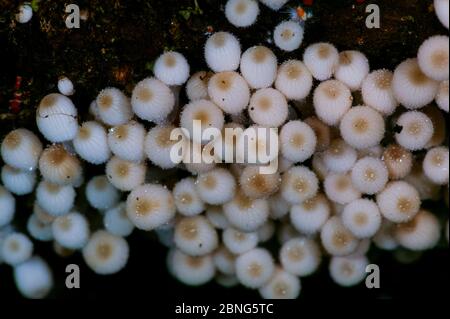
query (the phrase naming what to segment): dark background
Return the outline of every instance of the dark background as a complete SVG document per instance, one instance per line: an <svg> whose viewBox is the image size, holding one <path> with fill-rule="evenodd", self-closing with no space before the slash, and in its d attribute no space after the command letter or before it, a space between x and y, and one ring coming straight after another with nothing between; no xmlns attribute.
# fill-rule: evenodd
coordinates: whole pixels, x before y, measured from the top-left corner
<svg viewBox="0 0 450 319"><path fill-rule="evenodd" d="M447 30L441 26L434 13L431 0L392 0L367 1L363 4L349 0L342 1L316 0L312 8L315 17L307 22L302 48L290 54L281 52L266 42L275 25L289 17L285 11L274 12L261 5L261 12L257 24L247 29L236 29L226 21L223 11L224 0L198 0L199 9L193 0L150 0L32 1L39 6L30 23L21 26L14 23L14 14L19 1L0 0L0 139L11 129L23 126L35 128L34 112L38 101L47 94L56 90L57 77L67 75L74 83L77 91L73 97L82 121L87 115L88 105L101 89L107 86L116 86L130 93L135 83L151 74L152 63L164 49L174 49L186 55L193 71L204 68L203 47L208 29L231 31L241 39L243 48L259 44L269 45L274 49L280 61L289 58L300 58L305 46L318 41L329 41L342 50L351 49L360 50L368 56L372 69L393 68L406 58L414 57L420 44L428 37L435 34L448 34ZM105 277L96 275L85 266L79 254L63 259L54 254L50 244L37 244L35 251L49 262L55 274L55 288L50 298L119 298L148 299L150 303L165 300L184 299L206 300L217 299L243 300L258 298L258 293L240 287L227 289L211 284L198 288L184 287L167 273L165 265L166 250L152 236L141 232L135 232L129 239L131 254L127 267L117 275ZM336 286L328 276L327 261L323 263L321 270L313 276L302 280L303 289L301 299L308 300L356 298L365 300L384 299L436 298L442 296L449 283L448 269L449 265L448 243L442 242L438 248L424 254L414 262L407 264L399 263L398 257L372 249L369 255L370 260L381 266L381 290L369 290L362 286L348 289ZM70 3L76 3L89 14L88 21L81 21L81 29L66 29L64 7ZM11 269L4 265L0 265L0 296L13 299L21 297L14 287ZM64 287L65 268L70 262L81 266L81 290L69 290ZM365 26L365 8L368 3L378 3L381 9L381 29L368 30ZM18 75L23 77L21 91L23 95L21 109L18 113L11 113L8 101L13 97L15 80ZM32 196L26 196L20 201L16 226L22 229L32 208ZM442 202L425 204L444 219L449 217ZM90 217L98 214L79 203ZM101 173L88 167L86 176ZM302 1L290 1L292 7ZM411 257L407 251L399 253Z"/></svg>

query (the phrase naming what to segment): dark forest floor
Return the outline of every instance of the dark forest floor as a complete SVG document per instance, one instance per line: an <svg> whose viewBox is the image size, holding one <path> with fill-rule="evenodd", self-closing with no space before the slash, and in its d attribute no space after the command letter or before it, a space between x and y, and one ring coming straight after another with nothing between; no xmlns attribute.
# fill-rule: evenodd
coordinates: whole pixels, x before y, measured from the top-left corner
<svg viewBox="0 0 450 319"><path fill-rule="evenodd" d="M81 115L99 90L107 86L116 86L129 92L137 81L151 74L152 62L166 49L178 50L187 56L193 70L205 67L202 51L208 29L233 31L241 40L244 48L258 44L266 44L275 25L289 16L283 11L275 13L263 6L257 24L247 29L236 29L226 21L223 11L224 0L122 0L81 0L77 1L57 0L34 0L37 9L31 21L25 25L15 24L14 17L18 2L13 0L0 0L0 120L5 124L0 127L0 134L14 126L34 124L34 110L39 100L48 93L54 91L58 76L66 75L74 82L77 92L74 98ZM277 51L277 55L281 60L294 57L300 58L306 45L319 41L333 42L340 50L349 49L362 50L369 58L372 68L393 68L404 59L415 55L418 47L428 36L445 31L436 18L430 1L416 0L389 0L371 1L379 4L381 9L381 29L366 29L365 24L365 4L357 4L357 0L316 0L312 6L314 18L307 22L304 41L300 50L290 54ZM72 2L78 4L87 20L81 22L81 29L68 29L65 24L65 6ZM8 102L13 94L16 75L23 77L22 90L24 94L22 110L19 114L11 114L8 109ZM290 1L292 7L300 1Z"/></svg>
<svg viewBox="0 0 450 319"><path fill-rule="evenodd" d="M381 12L381 29L366 29L366 4L358 4L356 0L315 0L312 8L314 17L307 22L302 47L293 53L283 53L267 42L276 24L289 17L286 12L274 12L262 6L258 22L248 29L236 29L224 17L223 6L226 0L111 0L33 0L36 10L31 21L23 25L16 24L14 18L18 0L0 0L0 141L10 129L23 126L35 128L35 109L41 98L51 92L55 92L58 77L66 74L73 82L77 91L73 98L82 119L87 115L88 106L100 90L108 86L115 86L130 93L135 83L151 74L153 62L164 50L171 49L179 51L187 57L193 71L204 69L203 46L209 29L230 31L240 38L244 49L252 45L265 44L274 49L280 61L290 58L301 58L305 47L314 42L329 41L342 50L351 49L360 50L368 56L372 69L393 68L406 58L414 57L420 44L431 35L448 32L437 20L430 0L375 0L367 2L380 4ZM148 253L148 258L132 257L123 275L114 276L113 280L88 273L83 284L90 287L80 292L68 292L63 286L63 280L58 279L54 295L60 294L64 297L84 297L83 292L88 291L88 297L106 296L125 297L139 296L139 289L116 292L116 287L153 287L153 293L162 298L170 298L173 294L211 297L211 292L246 297L255 295L241 290L221 290L215 285L193 290L167 278L163 259L167 249L146 240L147 234L134 234L130 240L137 245L136 252ZM429 253L429 258L420 261L415 268L406 269L388 256L380 257L391 265L390 274L386 276L386 291L372 292L357 288L350 292L330 284L330 279L317 280L328 270L324 269L312 278L305 280L305 290L309 291L306 298L321 298L325 288L328 295L360 297L367 295L379 298L412 295L422 286L425 292L434 285L425 277L415 284L407 281L418 273L435 273L434 280L444 277L448 284L448 248ZM65 25L65 5L76 2L87 17L79 29L68 29ZM11 113L8 103L14 93L14 84L17 76L23 77L21 91L23 95L21 109L18 113ZM17 295L9 271L0 285L0 292L8 291L9 297ZM63 277L66 261L55 260L53 265L57 277ZM443 265L438 270L432 267L437 263ZM289 5L293 6L302 1L290 1ZM404 290L410 285L415 285L416 289ZM50 254L49 249L44 250L44 256ZM79 256L68 261L80 261ZM160 282L162 287L154 288ZM148 273L141 273L144 268Z"/></svg>

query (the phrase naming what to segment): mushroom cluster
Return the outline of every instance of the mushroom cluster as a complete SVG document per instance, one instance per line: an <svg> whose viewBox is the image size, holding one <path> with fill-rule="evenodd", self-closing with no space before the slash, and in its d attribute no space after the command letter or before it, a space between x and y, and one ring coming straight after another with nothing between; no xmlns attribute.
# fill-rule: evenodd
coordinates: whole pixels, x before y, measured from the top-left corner
<svg viewBox="0 0 450 319"><path fill-rule="evenodd" d="M278 48L284 51L291 52L299 48L303 41L305 20L307 15L306 11L301 7L296 8L289 8L288 11L289 19L281 22L275 28L273 34L273 42ZM241 28L247 28L254 24L257 20L260 11L258 0L228 0L225 6L225 16L230 23L236 27ZM260 0L265 6L274 11L278 11L289 1L285 0Z"/></svg>
<svg viewBox="0 0 450 319"><path fill-rule="evenodd" d="M227 287L239 284L259 291L263 298L297 298L301 290L300 278L313 274L326 257L331 278L340 286L354 286L364 279L369 261L366 255L372 244L389 251L402 247L416 252L436 247L445 226L448 241L448 221L442 222L421 204L425 201L445 199L448 205L449 161L445 117L448 112L449 41L446 35L432 36L421 45L415 58L405 60L394 70L370 70L368 59L359 51L339 51L330 43L313 43L305 49L302 60L279 61L271 48L257 45L242 52L239 40L229 32L217 32L208 37L203 56L209 69L192 74L186 57L176 51L165 52L155 62L154 75L137 83L130 96L116 88L104 88L90 105L90 119L80 123L77 109L69 97L56 93L44 96L36 111L37 127L47 146L36 134L23 127L12 131L1 142L1 155L5 164L1 170L0 203L0 260L14 268L14 276L20 293L29 298L45 298L53 285L51 270L44 260L33 254L33 241L53 242L56 253L63 255L70 251L80 251L87 265L96 273L103 275L116 273L126 266L130 249L126 239L135 229L155 232L162 244L168 247L167 267L172 275L185 284L196 286L214 280ZM278 170L270 175L261 173L259 164L192 162L186 159L174 162L170 151L177 142L170 134L179 127L191 132L194 120L201 121L203 127L227 128L270 127L279 130ZM258 11L252 0L230 0L226 7L227 16L237 24L245 25L256 19ZM35 205L24 232L13 227L17 197L35 192ZM102 227L95 230L86 213L78 210L81 197L104 218ZM92 177L85 183L84 166L101 166L105 174ZM188 103L180 106L180 86L185 86ZM211 141L200 138L189 141L202 149ZM168 171L178 179L169 185L161 183ZM275 8L286 1L261 1ZM246 13L240 20L232 16L233 10ZM448 24L448 12L438 14ZM437 0L438 8L449 1ZM215 154L222 159L225 154L216 150Z"/></svg>

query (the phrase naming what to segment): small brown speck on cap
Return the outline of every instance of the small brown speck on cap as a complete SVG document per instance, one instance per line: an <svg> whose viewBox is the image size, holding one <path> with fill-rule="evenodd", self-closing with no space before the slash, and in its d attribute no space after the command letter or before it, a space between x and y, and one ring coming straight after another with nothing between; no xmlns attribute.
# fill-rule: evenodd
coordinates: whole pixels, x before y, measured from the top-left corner
<svg viewBox="0 0 450 319"><path fill-rule="evenodd" d="M369 168L365 170L364 175L364 180L369 181L367 182L372 182L376 180L377 176L375 169Z"/></svg>
<svg viewBox="0 0 450 319"><path fill-rule="evenodd" d="M292 147L297 148L301 148L303 147L305 143L305 139L304 135L300 133L297 133L292 135L289 141Z"/></svg>
<svg viewBox="0 0 450 319"><path fill-rule="evenodd" d="M42 159L57 167L60 169L59 174L61 179L69 180L77 176L79 172L76 171L80 169L78 159L72 155L67 152L63 145L55 145L44 151L44 152L41 158Z"/></svg>
<svg viewBox="0 0 450 319"><path fill-rule="evenodd" d="M273 105L272 100L267 96L263 96L262 98L261 96L257 102L258 109L261 111L267 111L271 109Z"/></svg>
<svg viewBox="0 0 450 319"><path fill-rule="evenodd" d="M435 68L442 69L447 68L448 70L449 59L449 55L448 50L439 50L433 53L431 57L431 59L432 63Z"/></svg>
<svg viewBox="0 0 450 319"><path fill-rule="evenodd" d="M113 103L113 99L111 95L106 93L104 93L98 98L98 102L97 103L99 108L105 110L109 109L112 105Z"/></svg>
<svg viewBox="0 0 450 319"><path fill-rule="evenodd" d="M91 130L87 125L83 124L79 130L78 133L78 138L82 140L86 140L90 138L91 134Z"/></svg>
<svg viewBox="0 0 450 319"><path fill-rule="evenodd" d="M136 215L141 217L150 215L152 213L156 211L160 208L160 202L156 200L146 199L140 198L135 200L135 211Z"/></svg>
<svg viewBox="0 0 450 319"><path fill-rule="evenodd" d="M290 29L286 29L282 31L281 36L283 39L287 40L291 38L291 36L292 38L294 34Z"/></svg>
<svg viewBox="0 0 450 319"><path fill-rule="evenodd" d="M194 268L200 268L204 263L204 257L198 257L186 256L186 263L189 267Z"/></svg>
<svg viewBox="0 0 450 319"><path fill-rule="evenodd" d="M283 297L287 295L289 291L290 285L283 281L279 281L274 284L273 289L274 295L278 297Z"/></svg>
<svg viewBox="0 0 450 319"><path fill-rule="evenodd" d="M181 203L185 205L189 205L192 204L193 200L193 198L191 194L186 192L186 193L181 194L178 198L178 199Z"/></svg>
<svg viewBox="0 0 450 319"><path fill-rule="evenodd" d="M196 239L199 234L198 224L197 219L192 218L188 218L181 220L178 226L176 227L180 230L180 234L184 239L188 240L192 240Z"/></svg>
<svg viewBox="0 0 450 319"><path fill-rule="evenodd" d="M56 94L50 94L46 96L41 100L39 107L42 108L49 108L55 105L55 104L57 100L58 95Z"/></svg>
<svg viewBox="0 0 450 319"><path fill-rule="evenodd" d="M314 197L307 200L302 203L303 208L307 211L311 211L315 209L318 205L321 200L322 200L322 196L320 195L318 195Z"/></svg>
<svg viewBox="0 0 450 319"><path fill-rule="evenodd" d="M350 242L351 238L351 236L348 232L344 231L337 231L333 234L332 241L333 245L338 248L342 248L346 246Z"/></svg>
<svg viewBox="0 0 450 319"><path fill-rule="evenodd" d="M115 171L118 177L121 178L126 178L129 174L129 172L130 168L128 163L122 161L116 164L118 165L115 167Z"/></svg>
<svg viewBox="0 0 450 319"><path fill-rule="evenodd" d="M386 149L383 155L384 158L388 160L397 162L401 162L407 157L408 153L409 152L400 146L395 144L390 144Z"/></svg>
<svg viewBox="0 0 450 319"><path fill-rule="evenodd" d="M61 190L61 186L59 186L59 185L47 182L45 182L45 187L49 193L53 193L53 194L57 193Z"/></svg>
<svg viewBox="0 0 450 319"><path fill-rule="evenodd" d="M210 114L205 110L200 110L196 112L193 117L193 120L196 120L201 121L202 125L206 125L209 124L210 120Z"/></svg>
<svg viewBox="0 0 450 319"><path fill-rule="evenodd" d="M167 67L172 68L176 66L176 56L175 58L174 54L168 53L164 58L164 63Z"/></svg>
<svg viewBox="0 0 450 319"><path fill-rule="evenodd" d="M367 224L368 222L368 216L364 212L360 212L354 215L354 220L355 224L359 226L363 226Z"/></svg>
<svg viewBox="0 0 450 319"><path fill-rule="evenodd" d="M329 147L329 153L336 157L341 156L344 154L345 150L345 144L342 140L338 139L332 141Z"/></svg>
<svg viewBox="0 0 450 319"><path fill-rule="evenodd" d="M35 223L36 227L40 229L45 229L43 228L47 227L47 224L40 220L41 219L36 219Z"/></svg>
<svg viewBox="0 0 450 319"><path fill-rule="evenodd" d="M346 276L351 276L353 274L354 270L352 264L347 262L343 262L341 266L341 272Z"/></svg>
<svg viewBox="0 0 450 319"><path fill-rule="evenodd" d="M271 186L269 181L267 179L271 177L262 174L256 173L255 175L251 176L249 181L250 187L258 193L262 193L262 194L270 191L271 190Z"/></svg>
<svg viewBox="0 0 450 319"><path fill-rule="evenodd" d="M397 209L402 213L407 214L411 213L411 212L413 208L413 204L410 198L404 197L400 197L397 201Z"/></svg>
<svg viewBox="0 0 450 319"><path fill-rule="evenodd" d="M422 212L419 212L417 216L410 221L405 223L398 224L396 227L397 227L396 231L400 233L406 234L411 233L415 231L419 223L419 219L421 218L422 214Z"/></svg>
<svg viewBox="0 0 450 319"><path fill-rule="evenodd" d="M387 90L391 88L392 78L393 78L393 74L387 71L384 71L377 73L375 80L375 84L377 88L383 90Z"/></svg>
<svg viewBox="0 0 450 319"><path fill-rule="evenodd" d="M271 51L267 48L263 46L257 46L259 47L255 47L252 51L252 57L254 62L257 63L262 63L266 61L266 60L270 55Z"/></svg>
<svg viewBox="0 0 450 319"><path fill-rule="evenodd" d="M56 218L43 210L43 209L36 204L35 206L34 213L39 221L40 221L46 225L52 223Z"/></svg>
<svg viewBox="0 0 450 319"><path fill-rule="evenodd" d="M225 32L219 32L213 35L211 40L215 46L215 47L220 48L224 46L227 35Z"/></svg>
<svg viewBox="0 0 450 319"><path fill-rule="evenodd" d="M55 145L46 150L45 155L44 155L51 164L56 165L60 165L70 157L69 153L68 153L62 145Z"/></svg>
<svg viewBox="0 0 450 319"><path fill-rule="evenodd" d="M361 134L366 133L368 130L370 126L370 125L367 119L365 118L356 118L353 123L353 127L355 132Z"/></svg>
<svg viewBox="0 0 450 319"><path fill-rule="evenodd" d="M151 101L153 97L153 93L151 89L147 87L143 87L139 89L137 93L137 99L143 102L147 102Z"/></svg>
<svg viewBox="0 0 450 319"><path fill-rule="evenodd" d="M125 125L121 125L114 128L113 133L114 137L118 140L126 140L128 136L128 132L129 130L127 126Z"/></svg>
<svg viewBox="0 0 450 319"><path fill-rule="evenodd" d="M173 127L164 127L159 131L157 136L156 139L156 143L157 143L159 147L166 148L171 146L178 141L172 141L170 138L171 133L173 129Z"/></svg>
<svg viewBox="0 0 450 319"><path fill-rule="evenodd" d="M55 241L54 244L54 249L57 254L62 257L68 257L74 254L75 252L76 251L67 248L60 245Z"/></svg>
<svg viewBox="0 0 450 319"><path fill-rule="evenodd" d="M241 242L247 239L247 237L246 233L245 233L238 231L233 231L233 236L235 239L236 240Z"/></svg>
<svg viewBox="0 0 450 319"><path fill-rule="evenodd" d="M19 147L22 141L22 135L17 131L11 131L5 138L3 144L6 148L11 150L15 149Z"/></svg>
<svg viewBox="0 0 450 319"><path fill-rule="evenodd" d="M102 242L97 245L96 253L99 259L104 261L105 260L109 259L112 256L113 252L113 248L111 244L111 243L104 241L106 242Z"/></svg>
<svg viewBox="0 0 450 319"><path fill-rule="evenodd" d="M353 53L348 51L344 52L342 52L339 56L339 64L344 65L350 65L352 63L353 59Z"/></svg>
<svg viewBox="0 0 450 319"><path fill-rule="evenodd" d="M288 78L293 80L297 79L302 75L302 71L301 67L295 64L289 64L286 69L286 73Z"/></svg>
<svg viewBox="0 0 450 319"><path fill-rule="evenodd" d="M216 177L210 174L207 174L201 178L201 182L204 187L208 189L211 189L216 187L217 186L217 182Z"/></svg>
<svg viewBox="0 0 450 319"><path fill-rule="evenodd" d="M299 177L300 178L294 178L293 183L292 181L292 186L295 191L299 193L299 194L308 192L310 186L308 181L303 178Z"/></svg>
<svg viewBox="0 0 450 319"><path fill-rule="evenodd" d="M58 221L58 225L60 229L64 231L68 231L72 226L72 222L70 218L71 217L66 216L62 216L61 218L56 221Z"/></svg>
<svg viewBox="0 0 450 319"><path fill-rule="evenodd" d="M346 51L339 54L339 64L344 65L348 65L352 64L353 60L353 53L349 51Z"/></svg>
<svg viewBox="0 0 450 319"><path fill-rule="evenodd" d="M304 249L300 246L296 245L298 246L290 247L288 250L288 256L291 261L298 262L302 261L305 257L306 254L305 253Z"/></svg>
<svg viewBox="0 0 450 319"><path fill-rule="evenodd" d="M228 91L232 86L235 75L234 73L230 72L225 72L218 75L217 74L216 80L216 84L218 88L222 91Z"/></svg>
<svg viewBox="0 0 450 319"><path fill-rule="evenodd" d="M14 252L18 251L20 248L20 244L19 242L15 240L10 240L8 246L9 246L9 250L10 250Z"/></svg>
<svg viewBox="0 0 450 319"><path fill-rule="evenodd" d="M253 200L250 198L246 196L241 192L237 192L236 196L234 200L239 208L243 210L246 210L252 207L253 203Z"/></svg>
<svg viewBox="0 0 450 319"><path fill-rule="evenodd" d="M409 78L412 83L418 86L420 86L424 85L429 81L430 81L426 75L421 71L418 65L413 65L409 71Z"/></svg>
<svg viewBox="0 0 450 319"><path fill-rule="evenodd" d="M94 184L95 188L99 190L104 190L108 186L109 182L106 176L100 176L95 179Z"/></svg>
<svg viewBox="0 0 450 319"><path fill-rule="evenodd" d="M252 277L256 278L261 276L263 272L262 266L258 263L256 262L252 262L248 267L248 274Z"/></svg>
<svg viewBox="0 0 450 319"><path fill-rule="evenodd" d="M322 86L322 90L326 96L330 99L337 99L341 94L341 90L337 83L335 82L327 82Z"/></svg>
<svg viewBox="0 0 450 319"><path fill-rule="evenodd" d="M431 159L432 163L436 166L441 166L445 164L444 160L445 158L442 153L438 151L433 155Z"/></svg>
<svg viewBox="0 0 450 319"><path fill-rule="evenodd" d="M342 175L344 176L339 176L336 181L336 187L338 191L344 191L350 187L351 183L350 178L346 175Z"/></svg>
<svg viewBox="0 0 450 319"><path fill-rule="evenodd" d="M411 123L407 126L407 129L409 134L417 136L421 134L422 130L422 124L420 122L416 121L415 121Z"/></svg>
<svg viewBox="0 0 450 319"><path fill-rule="evenodd" d="M326 44L320 44L317 51L319 59L327 59L331 54L331 50L330 45Z"/></svg>
<svg viewBox="0 0 450 319"><path fill-rule="evenodd" d="M235 8L235 12L240 15L244 14L247 10L248 6L246 5L248 4L243 1L239 1L236 6Z"/></svg>
<svg viewBox="0 0 450 319"><path fill-rule="evenodd" d="M204 85L208 85L210 78L215 74L212 72L200 71L198 77L199 75L199 79L203 82Z"/></svg>
<svg viewBox="0 0 450 319"><path fill-rule="evenodd" d="M223 255L227 260L231 261L235 261L236 257L236 256L231 253L228 249L222 249L221 251Z"/></svg>

